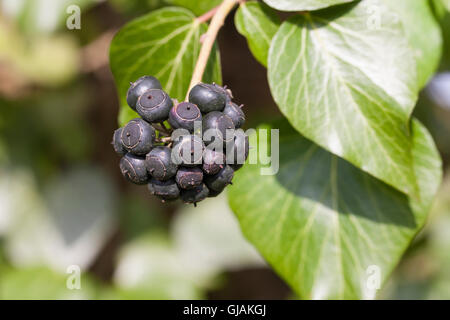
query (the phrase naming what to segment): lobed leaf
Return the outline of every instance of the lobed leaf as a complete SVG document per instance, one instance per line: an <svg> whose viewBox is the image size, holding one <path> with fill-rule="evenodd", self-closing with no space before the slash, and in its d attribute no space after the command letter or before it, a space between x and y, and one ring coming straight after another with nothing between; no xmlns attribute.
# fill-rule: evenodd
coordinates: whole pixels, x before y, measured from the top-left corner
<svg viewBox="0 0 450 320"><path fill-rule="evenodd" d="M262 65L267 66L268 51L269 51L271 41L278 29L281 23L280 19L272 9L263 3L254 1L249 2L245 2L241 4L235 16L235 24L237 29L247 40L250 49L254 56Z"/></svg>
<svg viewBox="0 0 450 320"><path fill-rule="evenodd" d="M167 3L172 5L179 6L186 8L194 13L194 14L199 15L203 14L217 6L221 4L221 0L166 0Z"/></svg>
<svg viewBox="0 0 450 320"><path fill-rule="evenodd" d="M154 11L129 23L120 30L112 41L110 49L110 66L118 88L121 104L119 119L121 126L136 116L136 113L126 105L126 93L131 82L144 75L153 75L159 79L164 89L173 98L183 101L185 97L200 49L200 36L206 32L206 25L196 22L195 17L190 11L182 8L172 7ZM204 81L221 83L221 76L220 61L218 51L214 50L212 54L204 76Z"/></svg>
<svg viewBox="0 0 450 320"><path fill-rule="evenodd" d="M419 200L407 196L302 137L285 123L274 125L273 128L280 128L280 169L276 175L269 176L260 174L261 165L247 165L236 173L233 186L229 187L229 202L239 221L244 234L272 266L290 285L301 299L369 299L375 297L376 291L369 282L374 271L379 272L381 283L385 281L418 231L424 224L426 215L441 180L441 163L438 153L428 132L417 120L412 123L413 141L414 171L419 179ZM252 148L250 152L256 152L257 148Z"/></svg>
<svg viewBox="0 0 450 320"><path fill-rule="evenodd" d="M340 4L347 3L354 1L355 0L262 0L270 6L276 9L283 11L307 11L320 9Z"/></svg>
<svg viewBox="0 0 450 320"><path fill-rule="evenodd" d="M408 125L409 117L417 99L418 90L415 59L400 21L393 20L395 13L380 0L365 0L357 3L324 10L314 14L296 15L284 22L273 39L269 53L268 76L272 94L282 112L299 132L321 146L381 180L408 194L417 193L417 185L412 166L411 143Z"/></svg>
<svg viewBox="0 0 450 320"><path fill-rule="evenodd" d="M385 4L394 10L403 24L407 36L417 61L417 66L418 84L420 88L424 87L430 79L438 67L441 59L443 42L442 35L439 24L436 20L432 11L428 0L395 0L397 1L384 0Z"/></svg>

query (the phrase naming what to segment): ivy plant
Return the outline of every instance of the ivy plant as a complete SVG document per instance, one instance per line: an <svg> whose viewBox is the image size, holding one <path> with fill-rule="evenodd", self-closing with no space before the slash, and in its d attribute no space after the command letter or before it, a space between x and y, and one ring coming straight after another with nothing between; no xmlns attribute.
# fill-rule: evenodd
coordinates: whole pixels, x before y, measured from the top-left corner
<svg viewBox="0 0 450 320"><path fill-rule="evenodd" d="M273 268L291 287L301 299L375 299L378 287L370 286L371 276L376 270L380 286L385 282L418 232L424 226L431 203L441 181L441 161L432 138L425 127L412 116L420 92L440 66L443 43L441 28L429 0L273 0L255 1L233 0L214 1L200 0L172 0L171 4L180 6L166 7L149 13L125 25L112 40L110 51L110 63L121 100L119 123L123 124L137 116L126 104L126 93L130 83L144 75L154 75L172 98L183 101L190 87L200 81L221 83L220 55L216 43L216 37L227 16L233 14L238 32L246 38L249 48L256 60L266 67L271 93L285 119L269 121L262 127L279 129L279 171L274 175L260 175L260 169L265 165L246 165L238 172L228 193L229 203L239 222L243 233ZM250 140L256 143L261 137L253 135Z"/></svg>

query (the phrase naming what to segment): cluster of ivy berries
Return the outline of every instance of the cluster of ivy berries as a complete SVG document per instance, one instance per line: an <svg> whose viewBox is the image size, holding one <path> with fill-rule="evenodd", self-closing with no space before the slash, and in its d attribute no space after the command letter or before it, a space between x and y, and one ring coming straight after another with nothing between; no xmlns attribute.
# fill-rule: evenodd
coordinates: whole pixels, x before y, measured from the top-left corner
<svg viewBox="0 0 450 320"><path fill-rule="evenodd" d="M190 90L188 102L180 102L170 98L156 78L151 76L145 76L132 83L127 93L127 104L142 117L134 119L115 131L112 143L116 152L121 155L120 169L124 177L131 182L140 185L147 184L151 193L163 201L171 201L181 198L182 202L195 204L209 197L216 197L231 183L236 170L240 169L248 156L249 150L248 137L241 128L245 121L245 116L241 107L233 103L231 90L216 84L199 83Z"/></svg>

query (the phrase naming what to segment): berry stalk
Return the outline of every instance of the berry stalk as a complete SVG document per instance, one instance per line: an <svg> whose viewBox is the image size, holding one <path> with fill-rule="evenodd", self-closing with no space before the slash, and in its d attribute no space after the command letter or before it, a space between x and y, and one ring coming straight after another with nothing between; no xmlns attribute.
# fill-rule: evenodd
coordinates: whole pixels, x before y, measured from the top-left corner
<svg viewBox="0 0 450 320"><path fill-rule="evenodd" d="M239 0L224 0L219 7L215 11L210 24L207 32L204 37L204 39L197 62L194 71L190 84L188 92L198 83L202 81L203 75L210 55L219 31L221 27L222 27L227 16L231 11L234 7L234 6L240 2ZM196 21L198 23L202 23L204 19L197 18Z"/></svg>

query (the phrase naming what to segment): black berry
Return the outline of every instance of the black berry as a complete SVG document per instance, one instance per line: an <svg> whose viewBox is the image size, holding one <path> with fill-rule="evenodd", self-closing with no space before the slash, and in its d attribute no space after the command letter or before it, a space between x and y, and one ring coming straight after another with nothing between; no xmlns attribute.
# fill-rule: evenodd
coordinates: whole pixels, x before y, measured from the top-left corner
<svg viewBox="0 0 450 320"><path fill-rule="evenodd" d="M205 184L202 184L192 189L186 190L181 190L181 198L183 202L188 203L192 203L195 205L199 202L207 198L209 193L209 189L208 188Z"/></svg>
<svg viewBox="0 0 450 320"><path fill-rule="evenodd" d="M177 171L175 179L180 188L185 189L191 189L196 187L203 183L202 181L203 179L203 173L201 169L197 167L182 167Z"/></svg>
<svg viewBox="0 0 450 320"><path fill-rule="evenodd" d="M211 189L209 189L209 192L208 197L211 198L217 197L219 195L223 192L223 190L217 191L215 191Z"/></svg>
<svg viewBox="0 0 450 320"><path fill-rule="evenodd" d="M235 134L233 143L227 145L227 153L226 151L227 156L226 163L232 166L235 171L241 168L247 159L249 154L249 141L248 136L240 129L235 131Z"/></svg>
<svg viewBox="0 0 450 320"><path fill-rule="evenodd" d="M204 148L204 144L202 140L199 136L195 135L186 135L178 138L174 145L172 155L172 160L177 164L185 166L194 166L202 164L202 159Z"/></svg>
<svg viewBox="0 0 450 320"><path fill-rule="evenodd" d="M136 111L142 118L148 122L153 123L165 121L168 117L170 110L173 105L171 98L163 90L157 89L151 89L144 92L138 99L136 107Z"/></svg>
<svg viewBox="0 0 450 320"><path fill-rule="evenodd" d="M120 129L115 130L112 143L114 149L117 154L121 155L125 155L127 152L127 151L122 143L121 138L122 128L118 128Z"/></svg>
<svg viewBox="0 0 450 320"><path fill-rule="evenodd" d="M127 150L132 153L136 155L144 155L151 151L155 138L155 131L153 127L148 123L141 119L137 118L130 121L123 129L121 133L121 139L122 143Z"/></svg>
<svg viewBox="0 0 450 320"><path fill-rule="evenodd" d="M128 180L133 183L141 185L147 183L149 179L148 173L146 169L145 163L145 159L141 157L136 156L128 153L120 160L120 169L123 176Z"/></svg>
<svg viewBox="0 0 450 320"><path fill-rule="evenodd" d="M202 126L205 138L205 144L207 145L212 142L218 140L219 143L225 144L233 140L235 127L233 122L231 118L221 112L214 111L205 115L202 122Z"/></svg>
<svg viewBox="0 0 450 320"><path fill-rule="evenodd" d="M202 113L207 113L213 111L222 111L224 108L227 100L227 96L224 91L214 85L209 84L199 83L190 90L189 97L189 101L194 104L198 106Z"/></svg>
<svg viewBox="0 0 450 320"><path fill-rule="evenodd" d="M202 121L202 115L199 108L194 104L187 102L183 102L178 104L171 109L169 113L169 122L172 127L176 129L182 128L187 130L193 134L194 129L194 125L196 121Z"/></svg>
<svg viewBox="0 0 450 320"><path fill-rule="evenodd" d="M223 111L224 114L231 118L235 126L235 128L241 128L245 122L245 115L242 110L241 107L236 104L232 102L228 102L225 107Z"/></svg>
<svg viewBox="0 0 450 320"><path fill-rule="evenodd" d="M207 148L204 150L203 157L203 163L202 168L205 173L211 175L218 173L224 166L225 164L225 154L219 151L212 150L212 149Z"/></svg>
<svg viewBox="0 0 450 320"><path fill-rule="evenodd" d="M228 102L232 101L233 97L231 90L224 86L223 87L215 83L212 84L212 85L214 88L216 90L223 93L226 97L226 102Z"/></svg>
<svg viewBox="0 0 450 320"><path fill-rule="evenodd" d="M164 146L158 146L151 150L147 155L145 161L146 167L151 176L156 179L162 181L167 180L175 176L178 167L171 159L171 148Z"/></svg>
<svg viewBox="0 0 450 320"><path fill-rule="evenodd" d="M143 76L131 84L130 88L128 90L126 99L129 106L134 110L136 110L136 105L139 97L146 91L150 89L162 89L160 82L155 77L149 76Z"/></svg>
<svg viewBox="0 0 450 320"><path fill-rule="evenodd" d="M174 179L170 179L166 181L162 181L155 179L151 179L149 183L148 184L148 188L151 194L156 196L165 201L169 201L176 200L180 195L180 190L176 183Z"/></svg>
<svg viewBox="0 0 450 320"><path fill-rule="evenodd" d="M205 176L204 180L209 189L213 190L218 192L223 190L227 185L231 183L232 179L233 179L234 171L231 166L227 165L226 165L217 173L218 174Z"/></svg>

